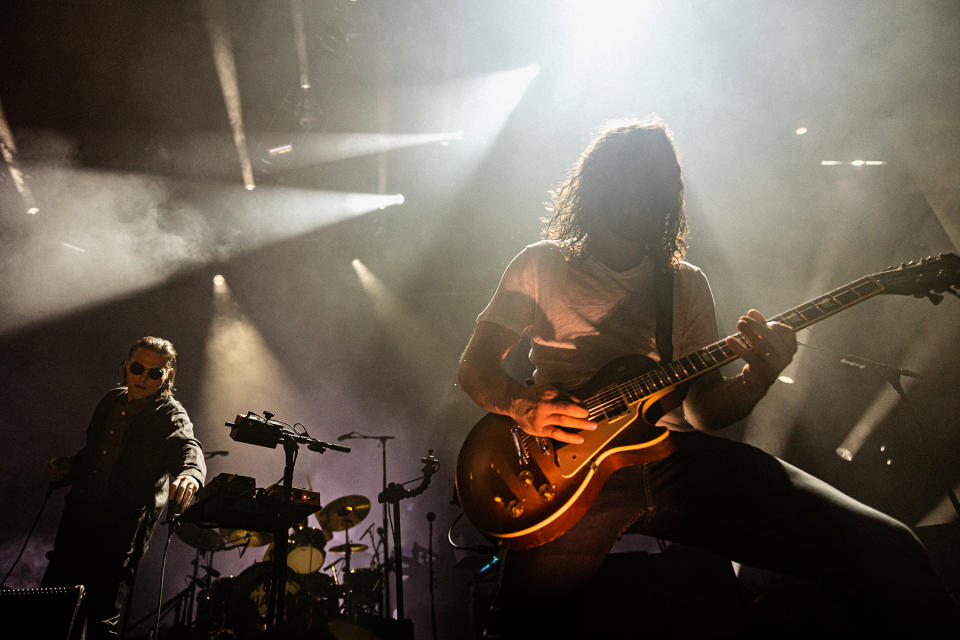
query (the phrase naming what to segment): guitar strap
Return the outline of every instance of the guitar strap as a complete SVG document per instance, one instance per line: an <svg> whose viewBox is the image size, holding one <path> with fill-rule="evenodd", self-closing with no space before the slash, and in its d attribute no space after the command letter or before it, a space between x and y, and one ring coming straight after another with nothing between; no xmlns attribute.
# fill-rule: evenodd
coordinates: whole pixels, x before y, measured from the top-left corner
<svg viewBox="0 0 960 640"><path fill-rule="evenodd" d="M673 326L674 270L672 263L669 259L660 259L655 267L654 276L656 319L655 339L660 358L660 363L664 364L673 361L673 346L672 342Z"/></svg>

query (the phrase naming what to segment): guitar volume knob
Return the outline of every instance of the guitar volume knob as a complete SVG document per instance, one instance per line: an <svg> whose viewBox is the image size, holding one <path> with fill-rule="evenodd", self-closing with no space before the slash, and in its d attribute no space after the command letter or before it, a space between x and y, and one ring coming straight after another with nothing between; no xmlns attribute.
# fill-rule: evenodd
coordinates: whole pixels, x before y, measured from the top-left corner
<svg viewBox="0 0 960 640"><path fill-rule="evenodd" d="M529 470L522 470L518 475L519 480L526 485L532 485L534 480L533 475Z"/></svg>
<svg viewBox="0 0 960 640"><path fill-rule="evenodd" d="M506 507L508 512L512 518L519 518L524 512L524 507L522 503L515 499L509 502Z"/></svg>
<svg viewBox="0 0 960 640"><path fill-rule="evenodd" d="M556 496L557 490L556 486L552 484L547 483L541 485L537 490L541 497L544 501L549 502L553 500Z"/></svg>

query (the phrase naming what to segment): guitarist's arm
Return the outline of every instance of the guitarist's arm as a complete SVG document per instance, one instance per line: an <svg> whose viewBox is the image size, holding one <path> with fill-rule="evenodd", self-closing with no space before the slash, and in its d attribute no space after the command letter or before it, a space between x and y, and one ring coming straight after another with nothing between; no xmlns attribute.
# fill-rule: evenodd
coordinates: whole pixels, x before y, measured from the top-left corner
<svg viewBox="0 0 960 640"><path fill-rule="evenodd" d="M525 386L507 374L501 364L512 347L520 341L520 336L513 331L492 322L479 321L459 362L458 375L461 388L487 411L511 417L527 433L577 445L583 441L581 436L557 427L592 430L596 429L596 423L587 420L588 411L575 403L559 399L557 389L551 386L539 385Z"/></svg>
<svg viewBox="0 0 960 640"><path fill-rule="evenodd" d="M724 378L718 369L708 372L692 383L684 400L684 411L686 419L697 429L712 430L723 428L746 417L762 398L781 372L789 363L797 349L796 339L792 329L780 323L769 325L758 310L750 310L747 315L740 318L737 324L739 335L726 338L726 345L746 363L739 375L732 378Z"/></svg>

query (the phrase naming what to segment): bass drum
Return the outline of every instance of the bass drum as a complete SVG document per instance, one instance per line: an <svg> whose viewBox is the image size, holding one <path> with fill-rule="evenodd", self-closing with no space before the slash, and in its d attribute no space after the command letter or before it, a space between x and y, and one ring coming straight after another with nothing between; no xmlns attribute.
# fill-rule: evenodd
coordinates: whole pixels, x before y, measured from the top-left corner
<svg viewBox="0 0 960 640"><path fill-rule="evenodd" d="M231 576L216 580L207 588L199 592L197 600L196 628L201 638L228 638L235 635L227 628L227 613L229 599L237 581L236 577Z"/></svg>
<svg viewBox="0 0 960 640"><path fill-rule="evenodd" d="M344 599L348 602L361 607L370 607L378 604L381 598L381 590L382 574L379 569L365 568L342 573Z"/></svg>
<svg viewBox="0 0 960 640"><path fill-rule="evenodd" d="M269 593L273 571L273 563L261 562L253 565L245 570L236 578L227 601L226 626L242 639L255 637L267 630L269 600ZM297 574L287 572L284 622L286 631L294 633L300 633L308 631L318 623L322 626L326 621L322 616L320 620L314 621L313 609L306 600L301 580Z"/></svg>

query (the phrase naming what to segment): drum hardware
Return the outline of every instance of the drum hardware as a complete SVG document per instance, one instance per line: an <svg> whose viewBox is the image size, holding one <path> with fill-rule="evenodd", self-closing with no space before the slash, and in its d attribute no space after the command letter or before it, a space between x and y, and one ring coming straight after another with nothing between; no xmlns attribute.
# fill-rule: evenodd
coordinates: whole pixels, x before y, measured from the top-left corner
<svg viewBox="0 0 960 640"><path fill-rule="evenodd" d="M171 610L175 613L173 627L188 628L194 620L194 608L197 603L197 591L203 592L217 582L220 575L212 566L213 555L216 551L196 548L195 556L192 562L192 574L188 579L186 587L171 597L156 608L128 626L131 630L154 616L158 620ZM203 569L203 576L198 574Z"/></svg>
<svg viewBox="0 0 960 640"><path fill-rule="evenodd" d="M272 448L282 443L285 459L282 488L277 494L280 500L274 503L272 518L277 558L286 558L288 550L288 533L291 526L317 510L317 507L292 517L295 510L297 496L293 487L293 474L300 444L305 444L310 451L322 453L329 449L346 453L350 452L350 448L317 440L309 436L305 426L297 422L303 431L299 432L294 427L281 421L273 421L274 414L265 410L263 417L249 411L245 416L237 415L234 423L224 423L231 428L230 437L236 441ZM287 589L282 588L287 582L288 567L286 562L273 562L267 607L266 631L283 631L285 624L284 609ZM305 490L296 490L309 499L310 492ZM313 507L313 502L307 498L306 503Z"/></svg>

